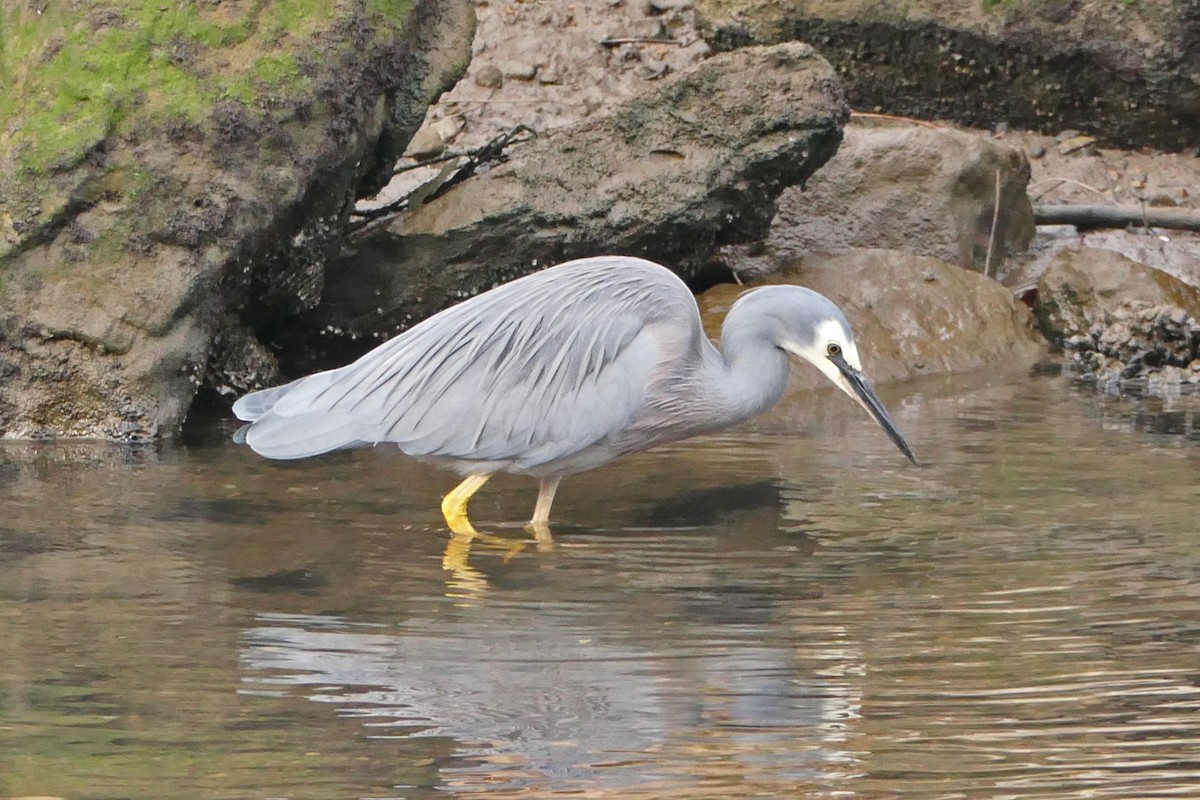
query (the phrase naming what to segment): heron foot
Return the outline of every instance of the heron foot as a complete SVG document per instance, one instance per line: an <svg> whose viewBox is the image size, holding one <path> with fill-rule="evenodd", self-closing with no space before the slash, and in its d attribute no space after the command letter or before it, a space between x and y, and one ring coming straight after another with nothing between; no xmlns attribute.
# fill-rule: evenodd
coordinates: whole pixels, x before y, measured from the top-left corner
<svg viewBox="0 0 1200 800"><path fill-rule="evenodd" d="M476 491L486 483L491 476L490 473L469 475L463 481L444 497L441 506L442 512L448 526L453 533L474 537L477 533L467 515L467 506L470 499Z"/></svg>
<svg viewBox="0 0 1200 800"><path fill-rule="evenodd" d="M443 503L443 511L446 523L452 533L456 536L468 537L468 541L479 533L476 530L465 512L465 508L452 512L447 512Z"/></svg>

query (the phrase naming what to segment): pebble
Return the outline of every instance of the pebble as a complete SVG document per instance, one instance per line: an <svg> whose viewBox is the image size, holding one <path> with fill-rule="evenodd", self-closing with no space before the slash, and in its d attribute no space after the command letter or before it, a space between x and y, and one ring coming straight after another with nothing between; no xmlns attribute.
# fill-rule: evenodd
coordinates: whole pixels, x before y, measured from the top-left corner
<svg viewBox="0 0 1200 800"><path fill-rule="evenodd" d="M419 161L431 159L440 155L445 151L445 142L434 127L422 127L416 134L410 142L406 150L405 155Z"/></svg>
<svg viewBox="0 0 1200 800"><path fill-rule="evenodd" d="M1046 148L1040 144L1034 144L1029 148L1028 153L1029 157L1035 159L1042 158L1047 152Z"/></svg>
<svg viewBox="0 0 1200 800"><path fill-rule="evenodd" d="M1128 381L1145 382L1152 390L1194 382L1193 376L1200 375L1200 325L1186 310L1174 305L1155 306L1137 301L1126 301L1119 309L1098 313L1092 321L1087 335L1072 335L1064 343L1074 365L1078 370L1103 384L1117 384Z"/></svg>
<svg viewBox="0 0 1200 800"><path fill-rule="evenodd" d="M552 61L546 64L538 71L537 78L538 82L544 85L556 85L562 83L562 72L558 64Z"/></svg>
<svg viewBox="0 0 1200 800"><path fill-rule="evenodd" d="M1058 149L1059 153L1065 155L1091 147L1096 141L1095 137L1084 135L1077 135L1061 141L1058 145Z"/></svg>
<svg viewBox="0 0 1200 800"><path fill-rule="evenodd" d="M537 66L531 63L518 61L508 61L503 63L500 67L503 77L527 81L531 81L535 76L537 72Z"/></svg>
<svg viewBox="0 0 1200 800"><path fill-rule="evenodd" d="M690 10L694 5L693 0L646 0L645 6L647 13L656 15L671 11L683 11Z"/></svg>
<svg viewBox="0 0 1200 800"><path fill-rule="evenodd" d="M669 71L670 67L666 62L648 61L637 66L634 73L639 77L645 80L654 80L665 76Z"/></svg>
<svg viewBox="0 0 1200 800"><path fill-rule="evenodd" d="M474 78L475 84L483 88L500 89L503 84L504 78L503 74L499 68L493 64L486 64L476 74Z"/></svg>
<svg viewBox="0 0 1200 800"><path fill-rule="evenodd" d="M444 143L451 143L466 127L466 121L464 117L460 115L447 116L433 125L433 127Z"/></svg>

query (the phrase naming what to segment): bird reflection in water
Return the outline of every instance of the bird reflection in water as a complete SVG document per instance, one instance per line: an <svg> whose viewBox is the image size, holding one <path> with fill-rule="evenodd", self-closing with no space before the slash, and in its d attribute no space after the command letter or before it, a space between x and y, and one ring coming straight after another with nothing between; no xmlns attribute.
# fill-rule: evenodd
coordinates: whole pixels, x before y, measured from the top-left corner
<svg viewBox="0 0 1200 800"><path fill-rule="evenodd" d="M817 676L798 664L795 649L752 639L741 624L679 618L673 634L688 637L689 646L669 635L651 643L630 639L625 620L611 608L602 613L592 604L554 604L524 616L521 627L505 623L516 607L510 603L471 609L470 614L406 620L393 633L332 618L273 615L243 633L243 683L251 694L290 686L312 701L334 705L339 715L360 720L369 737L395 740L402 753L415 757L428 737L452 739L456 756L439 769L446 788L504 790L621 790L696 781L697 752L709 753L713 779L729 780L748 773L784 784L841 770L855 758L847 749L846 724L857 717L861 703L860 671L852 653L839 651L820 661L826 669L843 662L845 668Z"/></svg>

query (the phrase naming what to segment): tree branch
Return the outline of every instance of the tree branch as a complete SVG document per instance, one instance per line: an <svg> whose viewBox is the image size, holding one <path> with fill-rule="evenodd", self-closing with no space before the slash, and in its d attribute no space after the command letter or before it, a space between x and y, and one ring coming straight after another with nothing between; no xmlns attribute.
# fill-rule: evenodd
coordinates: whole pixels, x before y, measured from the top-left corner
<svg viewBox="0 0 1200 800"><path fill-rule="evenodd" d="M1181 230L1200 231L1200 209L1152 207L1131 207L1084 205L1034 205L1033 209L1035 225L1073 225L1081 229L1141 227L1152 227Z"/></svg>

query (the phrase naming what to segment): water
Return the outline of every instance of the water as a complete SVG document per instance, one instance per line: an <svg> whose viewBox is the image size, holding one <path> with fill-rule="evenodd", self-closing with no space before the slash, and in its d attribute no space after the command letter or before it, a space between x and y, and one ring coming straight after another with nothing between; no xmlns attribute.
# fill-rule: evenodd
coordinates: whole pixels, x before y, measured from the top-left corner
<svg viewBox="0 0 1200 800"><path fill-rule="evenodd" d="M1200 797L1200 401L1110 399L1047 377L985 383L958 380L900 388L887 397L924 466L912 468L848 400L823 397L813 409L789 404L753 427L636 457L563 483L553 545L533 546L516 523L533 508L533 482L498 478L472 504L476 525L501 537L447 557L436 504L453 479L398 457L361 452L288 465L266 464L213 431L184 448L122 448L96 444L3 445L0 460L0 797L139 798L428 798L449 796L635 798L1111 798Z"/></svg>

